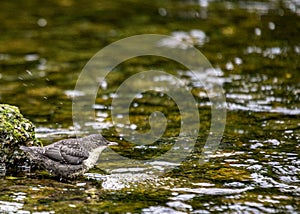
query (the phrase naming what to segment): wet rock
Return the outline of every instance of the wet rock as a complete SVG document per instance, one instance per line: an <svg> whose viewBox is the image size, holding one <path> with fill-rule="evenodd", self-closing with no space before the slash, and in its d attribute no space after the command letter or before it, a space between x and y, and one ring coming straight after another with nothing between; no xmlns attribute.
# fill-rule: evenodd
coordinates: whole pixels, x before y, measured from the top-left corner
<svg viewBox="0 0 300 214"><path fill-rule="evenodd" d="M5 104L0 104L0 175L11 174L11 173L19 171L21 168L28 160L24 152L18 148L22 145L27 146L31 146L35 145L40 146L41 144L35 136L35 126L28 119L24 118L17 107Z"/></svg>

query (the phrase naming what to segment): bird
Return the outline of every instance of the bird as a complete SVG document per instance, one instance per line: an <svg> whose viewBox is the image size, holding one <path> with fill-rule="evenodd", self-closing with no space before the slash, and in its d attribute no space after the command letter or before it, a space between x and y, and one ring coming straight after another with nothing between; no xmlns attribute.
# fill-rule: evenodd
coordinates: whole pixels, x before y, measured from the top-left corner
<svg viewBox="0 0 300 214"><path fill-rule="evenodd" d="M60 178L60 180L67 180L74 179L79 176L83 174L95 166L102 151L108 146L117 145L117 142L111 142L105 139L102 135L98 134L93 134L80 138L76 138L64 139L43 147L34 146L30 147L20 146L21 150L28 154L30 160L31 160L38 166L42 168L47 170L50 174Z"/></svg>

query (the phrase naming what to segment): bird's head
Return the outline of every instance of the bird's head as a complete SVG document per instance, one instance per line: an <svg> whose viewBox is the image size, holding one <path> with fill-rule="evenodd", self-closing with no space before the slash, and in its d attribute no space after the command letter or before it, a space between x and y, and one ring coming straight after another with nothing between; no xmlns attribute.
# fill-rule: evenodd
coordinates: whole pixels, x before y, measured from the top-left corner
<svg viewBox="0 0 300 214"><path fill-rule="evenodd" d="M85 137L84 138L85 141L92 142L96 144L98 145L96 146L108 146L119 145L115 142L111 142L105 139L102 135L98 134L91 134L93 135L89 135Z"/></svg>

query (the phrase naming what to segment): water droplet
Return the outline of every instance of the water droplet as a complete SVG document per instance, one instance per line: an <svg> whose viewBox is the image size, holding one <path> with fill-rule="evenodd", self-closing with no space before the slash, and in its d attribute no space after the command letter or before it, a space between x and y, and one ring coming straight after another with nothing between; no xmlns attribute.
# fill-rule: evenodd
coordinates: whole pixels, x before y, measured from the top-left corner
<svg viewBox="0 0 300 214"><path fill-rule="evenodd" d="M167 14L167 12L165 8L160 8L159 7L158 12L161 16L166 16Z"/></svg>
<svg viewBox="0 0 300 214"><path fill-rule="evenodd" d="M33 76L32 72L30 70L26 70L27 73L31 76Z"/></svg>
<svg viewBox="0 0 300 214"><path fill-rule="evenodd" d="M259 28L255 28L255 35L257 36L261 36L261 29Z"/></svg>
<svg viewBox="0 0 300 214"><path fill-rule="evenodd" d="M47 20L43 18L39 18L41 19L38 19L37 23L39 27L45 27L47 24Z"/></svg>
<svg viewBox="0 0 300 214"><path fill-rule="evenodd" d="M238 57L237 56L234 60L235 64L237 65L241 65L242 63L242 59Z"/></svg>
<svg viewBox="0 0 300 214"><path fill-rule="evenodd" d="M228 70L233 70L234 68L234 66L232 62L228 62L227 64L226 62L225 68Z"/></svg>
<svg viewBox="0 0 300 214"><path fill-rule="evenodd" d="M135 124L131 124L130 127L133 131L134 130L137 128L137 125Z"/></svg>
<svg viewBox="0 0 300 214"><path fill-rule="evenodd" d="M273 22L269 22L268 25L268 26L270 30L274 30L275 28L275 24Z"/></svg>

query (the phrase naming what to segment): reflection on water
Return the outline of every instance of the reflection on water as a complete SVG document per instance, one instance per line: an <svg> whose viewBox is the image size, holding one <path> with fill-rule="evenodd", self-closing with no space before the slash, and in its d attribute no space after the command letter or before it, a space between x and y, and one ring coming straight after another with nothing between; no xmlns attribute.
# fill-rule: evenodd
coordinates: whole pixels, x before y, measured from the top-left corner
<svg viewBox="0 0 300 214"><path fill-rule="evenodd" d="M194 29L189 32L182 32L176 31L171 33L172 38L164 39L158 44L159 48L161 46L164 46L172 48L176 48L187 49L188 47L195 46L201 46L209 40L203 31Z"/></svg>
<svg viewBox="0 0 300 214"><path fill-rule="evenodd" d="M2 212L11 213L15 213L19 211L23 208L23 203L13 202L4 201L0 201L0 211Z"/></svg>
<svg viewBox="0 0 300 214"><path fill-rule="evenodd" d="M239 110L255 112L269 112L275 113L295 115L299 115L300 111L298 103L293 103L293 101L298 99L299 95L297 91L297 86L286 85L280 80L276 76L275 78L264 75L256 75L246 76L240 77L235 75L232 77L226 78L227 84L231 86L226 95L228 105L230 110ZM290 91L289 96L282 96L282 91Z"/></svg>
<svg viewBox="0 0 300 214"><path fill-rule="evenodd" d="M0 165L0 213L51 213L76 212L181 213L208 213L212 212L243 213L295 213L299 212L300 184L300 102L299 66L300 44L299 34L300 12L300 2L295 0L273 1L213 1L209 0L165 2L159 1L144 2L134 1L110 2L101 1L85 2L68 0L55 2L47 1L43 4L33 0L24 3L0 2L0 8L6 8L0 14L1 23L0 48L0 102L19 106L23 114L36 124L37 136L47 144L64 138L87 134L75 132L72 119L72 98L85 96L83 92L74 90L77 78L83 66L99 49L116 40L140 33L155 33L166 34L186 42L182 49L192 45L200 49L214 66L218 76L212 76L210 70L197 71L197 78L184 67L164 59L146 58L131 59L117 67L106 80L99 81L100 90L94 106L95 118L84 125L94 130L101 129L106 138L120 143L120 147L105 151L98 166L83 177L68 183L58 182L42 171L32 172L28 169L24 177L6 176ZM114 92L127 77L144 70L161 70L176 75L193 94L198 103L200 122L200 130L196 145L190 156L179 165L170 162L150 161L152 157L171 148L180 128L180 119L177 108L171 98L161 93L138 93L131 106L131 124L113 123L111 119L111 101L118 95ZM218 83L222 85L225 92L228 112L224 136L217 152L211 155L210 161L201 165L198 161L210 127L210 110L211 104L203 83L209 88ZM131 145L124 142L124 135L117 133L114 127L123 127L132 131L149 131L149 115L155 111L162 111L168 118L168 130L160 141L152 145ZM114 158L113 153L123 154L127 158L149 160L146 165L115 165L114 161L106 162L107 157ZM166 166L172 166L173 170L162 177L155 177L148 169L148 165L160 172ZM155 76L153 82L166 82L175 85L167 75ZM182 45L171 39L162 41L159 46L174 47ZM107 172L102 171L104 164L114 169ZM121 113L115 116L119 118L125 117Z"/></svg>

